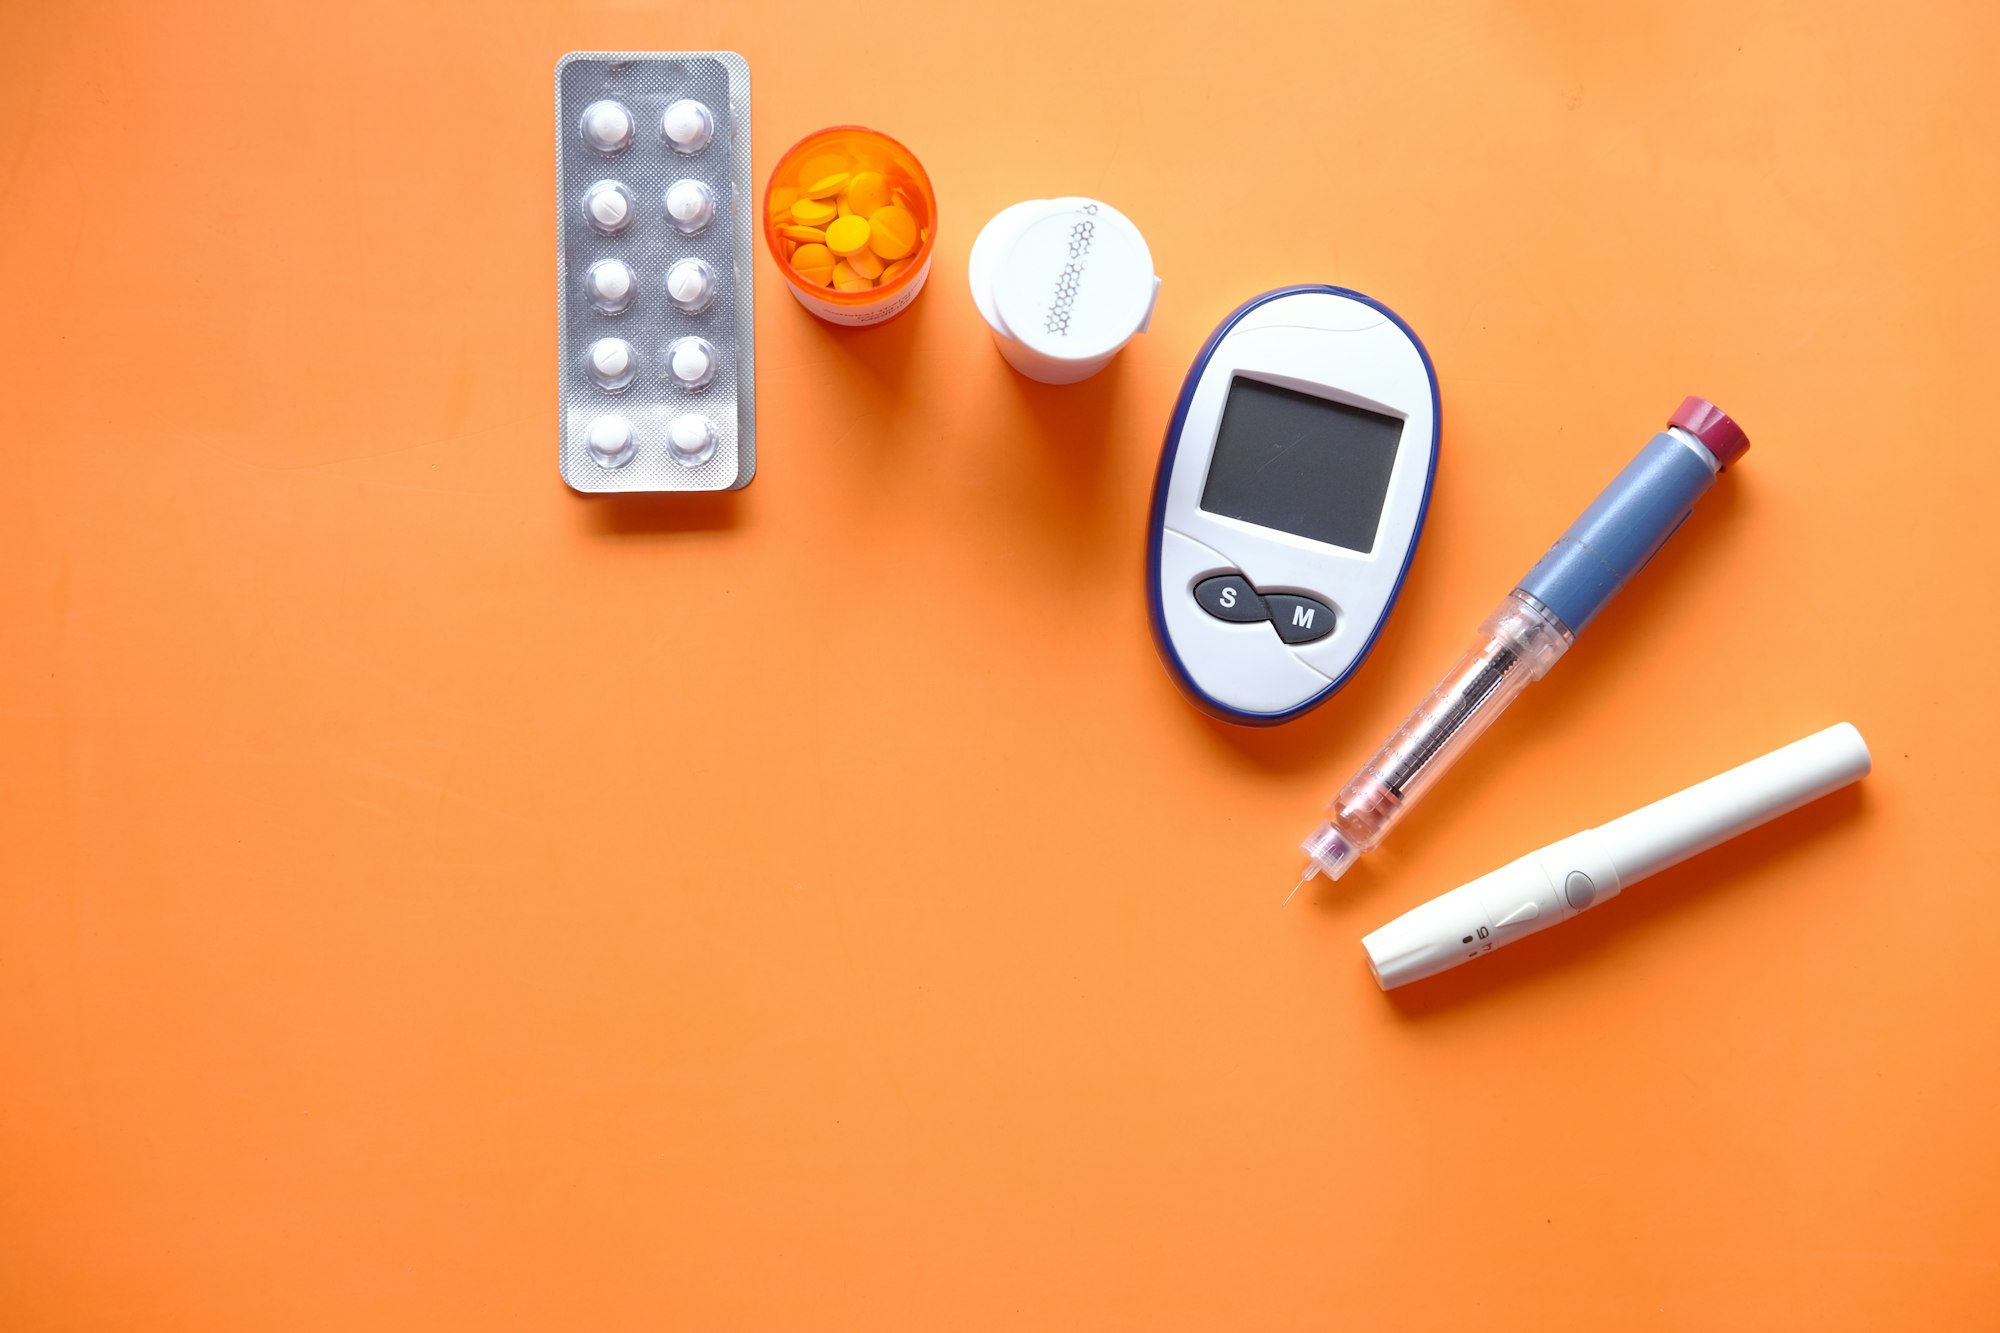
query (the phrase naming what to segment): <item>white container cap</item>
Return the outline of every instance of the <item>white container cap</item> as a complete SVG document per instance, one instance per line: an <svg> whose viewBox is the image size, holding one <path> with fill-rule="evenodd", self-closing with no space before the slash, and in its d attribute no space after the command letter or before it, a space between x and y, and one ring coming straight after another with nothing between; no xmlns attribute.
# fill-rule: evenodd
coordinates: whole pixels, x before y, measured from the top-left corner
<svg viewBox="0 0 2000 1333"><path fill-rule="evenodd" d="M1074 383L1102 369L1125 343L1148 326L1159 288L1149 247L1135 225L1112 206L1082 196L1018 203L997 214L975 238L968 267L974 301L1004 357L1025 376L1049 383Z"/></svg>

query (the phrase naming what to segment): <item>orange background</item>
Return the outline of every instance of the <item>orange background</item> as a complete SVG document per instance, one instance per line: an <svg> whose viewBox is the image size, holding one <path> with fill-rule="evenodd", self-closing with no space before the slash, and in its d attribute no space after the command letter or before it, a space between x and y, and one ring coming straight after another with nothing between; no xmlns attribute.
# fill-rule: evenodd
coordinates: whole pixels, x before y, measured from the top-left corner
<svg viewBox="0 0 2000 1333"><path fill-rule="evenodd" d="M1141 5L53 5L0 8L0 417L9 460L0 511L0 1328L50 1330L2000 1328L1994 709L1992 406L1999 27L1990 4L1228 4L1205 23ZM941 192L941 250L929 291L892 325L844 333L806 317L758 255L761 472L740 496L582 500L556 478L551 69L564 50L736 48L751 61L759 170L805 130L844 120L881 126L921 153ZM1211 724L1175 695L1147 637L1142 580L1147 491L1172 398L1203 337L1243 298L1294 281L1337 281L1385 299L1425 338L1442 380L1445 440L1430 523L1399 610L1359 677L1310 718L1264 733ZM1756 444L1654 565L1360 871L1279 910L1318 808L1459 650L1477 621L1688 391L1713 396ZM1390 998L1376 991L1356 941L1386 919L1513 856L1845 717L1874 744L1874 776L1552 933ZM993 352L962 278L977 225L1015 199L1072 191L1109 199L1146 230L1165 283L1156 323L1101 378L1063 390L1022 381Z"/></svg>

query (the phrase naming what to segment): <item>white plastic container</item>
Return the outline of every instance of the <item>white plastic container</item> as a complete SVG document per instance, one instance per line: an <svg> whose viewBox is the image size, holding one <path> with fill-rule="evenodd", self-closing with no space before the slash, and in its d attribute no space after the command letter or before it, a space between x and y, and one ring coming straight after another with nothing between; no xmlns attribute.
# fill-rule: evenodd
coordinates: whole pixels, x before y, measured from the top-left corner
<svg viewBox="0 0 2000 1333"><path fill-rule="evenodd" d="M1137 334L1148 327L1160 287L1149 248L1134 223L1109 205L1080 196L1012 204L987 223L973 243L968 274L975 304L992 331L997 348L1014 369L1034 380L1055 384L1079 382L1100 370Z"/></svg>

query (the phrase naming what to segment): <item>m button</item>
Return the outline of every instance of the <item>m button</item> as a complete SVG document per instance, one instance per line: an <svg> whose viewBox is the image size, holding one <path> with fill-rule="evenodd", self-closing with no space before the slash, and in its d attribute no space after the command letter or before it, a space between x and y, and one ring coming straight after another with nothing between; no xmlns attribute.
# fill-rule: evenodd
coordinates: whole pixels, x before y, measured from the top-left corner
<svg viewBox="0 0 2000 1333"><path fill-rule="evenodd" d="M1273 625L1284 642L1294 644L1313 642L1332 633L1335 627L1335 614L1329 606L1310 598L1289 594L1265 594L1264 598Z"/></svg>

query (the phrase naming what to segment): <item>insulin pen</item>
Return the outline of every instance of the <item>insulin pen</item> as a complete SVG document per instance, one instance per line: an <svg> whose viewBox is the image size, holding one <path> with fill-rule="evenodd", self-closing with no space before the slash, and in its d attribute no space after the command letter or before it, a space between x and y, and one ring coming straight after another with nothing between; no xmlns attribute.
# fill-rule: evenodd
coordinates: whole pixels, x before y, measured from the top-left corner
<svg viewBox="0 0 2000 1333"><path fill-rule="evenodd" d="M1527 685L1547 672L1573 641L1678 528L1724 468L1747 452L1750 441L1738 425L1709 401L1690 395L1673 414L1668 427L1651 440L1484 621L1472 648L1330 804L1324 820L1301 845L1309 858L1299 885L1322 870L1337 879L1364 853L1374 849L1409 806L1422 796Z"/></svg>
<svg viewBox="0 0 2000 1333"><path fill-rule="evenodd" d="M1871 769L1870 753L1853 725L1842 722L1601 826L1558 841L1426 903L1363 938L1371 970L1384 990L1428 977L1567 919L1618 894L1623 888L1864 777Z"/></svg>

